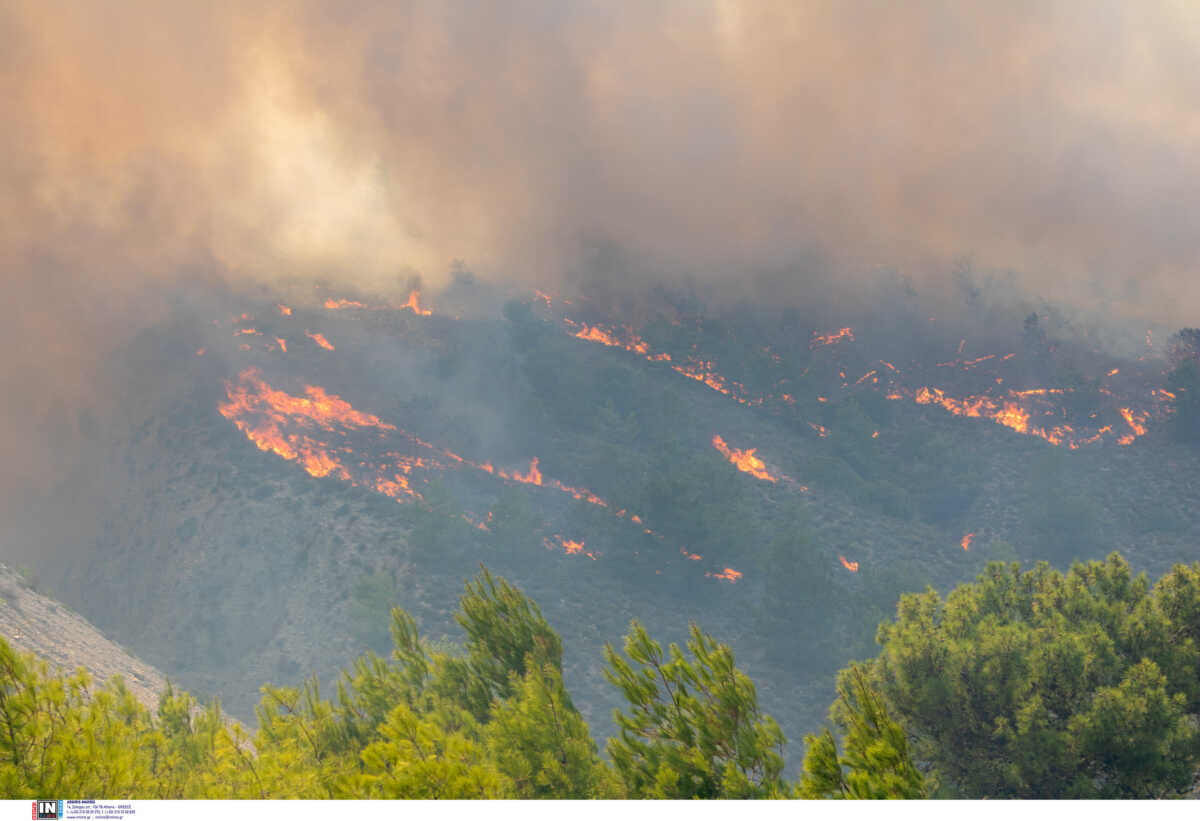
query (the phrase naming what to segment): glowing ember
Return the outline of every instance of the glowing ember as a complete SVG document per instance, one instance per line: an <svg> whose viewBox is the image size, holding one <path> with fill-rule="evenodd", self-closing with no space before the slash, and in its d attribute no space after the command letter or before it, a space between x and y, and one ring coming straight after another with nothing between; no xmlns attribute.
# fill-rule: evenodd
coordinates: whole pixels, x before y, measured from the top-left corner
<svg viewBox="0 0 1200 821"><path fill-rule="evenodd" d="M539 290L535 289L534 292L536 299L542 300L548 309L552 304L552 300L550 296Z"/></svg>
<svg viewBox="0 0 1200 821"><path fill-rule="evenodd" d="M828 435L828 430L823 426L815 423L809 422L808 425L817 433L820 438L824 438Z"/></svg>
<svg viewBox="0 0 1200 821"><path fill-rule="evenodd" d="M289 307L281 304L277 304L277 308L282 316L290 316L292 313L292 309Z"/></svg>
<svg viewBox="0 0 1200 821"><path fill-rule="evenodd" d="M276 338L276 341L283 353L287 353L287 346L286 341L282 338Z"/></svg>
<svg viewBox="0 0 1200 821"><path fill-rule="evenodd" d="M693 561L699 561L703 559L701 555L688 552L686 548L681 548L681 554L687 559Z"/></svg>
<svg viewBox="0 0 1200 821"><path fill-rule="evenodd" d="M760 479L771 482L777 482L777 477L771 476L766 469L765 463L755 455L757 449L742 450L729 448L721 436L715 434L712 438L712 445L721 453L739 470L750 474Z"/></svg>
<svg viewBox="0 0 1200 821"><path fill-rule="evenodd" d="M845 340L850 341L854 341L854 337L852 329L848 327L844 327L835 332L823 335L815 333L810 343L810 348L814 348L818 346L828 346Z"/></svg>
<svg viewBox="0 0 1200 821"><path fill-rule="evenodd" d="M240 329L237 333L241 335L259 335L259 332L254 328L246 328L244 329Z"/></svg>
<svg viewBox="0 0 1200 821"><path fill-rule="evenodd" d="M725 567L722 572L706 572L706 577L726 580L732 583L736 583L745 574L731 568Z"/></svg>
<svg viewBox="0 0 1200 821"><path fill-rule="evenodd" d="M320 333L314 333L306 330L305 335L312 339L321 347L327 350L331 351L335 350L334 346Z"/></svg>
<svg viewBox="0 0 1200 821"><path fill-rule="evenodd" d="M838 557L840 562L849 572L858 572L859 568L859 563L856 561L853 562L849 561L839 553Z"/></svg>
<svg viewBox="0 0 1200 821"><path fill-rule="evenodd" d="M969 551L970 546L975 535L972 531L964 535L960 543L963 550L965 551Z"/></svg>
<svg viewBox="0 0 1200 821"><path fill-rule="evenodd" d="M1107 375L1109 376L1113 376L1118 374L1119 372L1119 368L1115 368L1110 371L1109 371Z"/></svg>
<svg viewBox="0 0 1200 821"><path fill-rule="evenodd" d="M411 309L416 315L423 316L431 316L431 310L422 309L419 303L419 291L414 289L410 293L407 301L400 307Z"/></svg>

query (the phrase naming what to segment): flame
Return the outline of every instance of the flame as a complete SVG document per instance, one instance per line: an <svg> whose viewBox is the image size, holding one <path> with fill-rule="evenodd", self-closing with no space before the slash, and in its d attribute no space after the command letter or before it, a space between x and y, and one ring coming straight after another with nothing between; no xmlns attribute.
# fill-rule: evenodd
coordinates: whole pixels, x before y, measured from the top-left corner
<svg viewBox="0 0 1200 821"><path fill-rule="evenodd" d="M721 572L706 572L706 577L726 580L734 584L745 575L741 572L727 567Z"/></svg>
<svg viewBox="0 0 1200 821"><path fill-rule="evenodd" d="M878 430L874 430L872 434L872 439L877 439L879 436L879 432Z"/></svg>
<svg viewBox="0 0 1200 821"><path fill-rule="evenodd" d="M771 482L777 482L777 477L771 476L766 469L765 463L755 455L757 448L747 450L731 449L720 435L713 435L712 440L713 446L721 453L739 470L750 474L760 479Z"/></svg>
<svg viewBox="0 0 1200 821"><path fill-rule="evenodd" d="M852 329L848 327L843 327L837 331L822 335L814 332L813 338L810 343L810 348L835 344L843 340L854 341L854 337Z"/></svg>
<svg viewBox="0 0 1200 821"><path fill-rule="evenodd" d="M353 308L364 309L368 307L360 302L342 298L335 300L331 298L327 298L324 303L325 308L331 310L338 310L348 308Z"/></svg>
<svg viewBox="0 0 1200 821"><path fill-rule="evenodd" d="M839 553L838 558L842 565L850 572L858 572L859 568L859 562L855 561L853 562L849 561Z"/></svg>
<svg viewBox="0 0 1200 821"><path fill-rule="evenodd" d="M595 561L597 557L594 553L584 550L585 543L582 539L577 541L567 539L555 533L555 537L558 541L560 545L568 555L581 554ZM543 539L543 545L548 549L555 549L555 544L548 539Z"/></svg>
<svg viewBox="0 0 1200 821"><path fill-rule="evenodd" d="M276 341L282 351L285 353L287 352L287 346L286 341L282 338L276 338Z"/></svg>
<svg viewBox="0 0 1200 821"><path fill-rule="evenodd" d="M815 431L816 431L820 438L824 438L828 435L828 430L823 426L815 423L809 422L809 426Z"/></svg>
<svg viewBox="0 0 1200 821"><path fill-rule="evenodd" d="M960 543L963 550L965 551L969 551L970 545L975 535L972 531L964 535Z"/></svg>
<svg viewBox="0 0 1200 821"><path fill-rule="evenodd" d="M306 330L305 335L312 339L321 347L327 350L331 351L335 350L334 346L320 333L313 333Z"/></svg>
<svg viewBox="0 0 1200 821"><path fill-rule="evenodd" d="M1132 443L1136 438L1145 434L1146 430L1145 423L1146 419L1145 415L1137 415L1128 408L1123 407L1118 409L1120 413L1132 430L1132 433L1124 435L1118 439L1118 445L1127 445Z"/></svg>
<svg viewBox="0 0 1200 821"><path fill-rule="evenodd" d="M290 316L292 313L292 309L289 307L282 304L277 304L277 308L282 316Z"/></svg>
<svg viewBox="0 0 1200 821"><path fill-rule="evenodd" d="M1114 368L1107 373L1107 376L1113 376L1118 374L1119 372L1119 368Z"/></svg>
<svg viewBox="0 0 1200 821"><path fill-rule="evenodd" d="M202 356L206 353L206 348L202 347L196 350L196 354L195 354L197 357Z"/></svg>
<svg viewBox="0 0 1200 821"><path fill-rule="evenodd" d="M542 486L543 477L538 468L539 457L533 457L530 464L528 472L524 475L516 470L508 477L520 482Z"/></svg>
<svg viewBox="0 0 1200 821"><path fill-rule="evenodd" d="M551 307L552 301L551 297L539 290L535 289L534 292L536 299L543 301L547 308Z"/></svg>
<svg viewBox="0 0 1200 821"><path fill-rule="evenodd" d="M411 309L414 314L421 316L430 316L432 312L421 308L419 302L419 291L415 289L410 292L406 302L400 307Z"/></svg>
<svg viewBox="0 0 1200 821"><path fill-rule="evenodd" d="M687 559L693 561L698 561L702 560L702 556L698 554L691 553L685 548L681 548L681 554Z"/></svg>
<svg viewBox="0 0 1200 821"><path fill-rule="evenodd" d="M254 328L245 328L237 331L237 334L244 335L259 335L259 331Z"/></svg>
<svg viewBox="0 0 1200 821"><path fill-rule="evenodd" d="M867 379L877 374L877 369L869 371L858 379L855 384L858 385Z"/></svg>

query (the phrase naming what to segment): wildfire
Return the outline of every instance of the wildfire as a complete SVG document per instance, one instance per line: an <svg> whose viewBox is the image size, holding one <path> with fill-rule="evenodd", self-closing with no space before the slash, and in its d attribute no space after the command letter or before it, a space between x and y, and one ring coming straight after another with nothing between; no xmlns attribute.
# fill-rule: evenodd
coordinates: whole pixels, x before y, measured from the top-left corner
<svg viewBox="0 0 1200 821"><path fill-rule="evenodd" d="M1107 376L1113 376L1118 374L1119 372L1119 368L1114 368L1107 373Z"/></svg>
<svg viewBox="0 0 1200 821"><path fill-rule="evenodd" d="M327 350L331 351L335 350L334 346L320 333L314 333L306 330L305 335L312 339L321 347Z"/></svg>
<svg viewBox="0 0 1200 821"><path fill-rule="evenodd" d="M687 559L691 561L702 561L702 556L698 554L691 553L685 548L681 548L680 553Z"/></svg>
<svg viewBox="0 0 1200 821"><path fill-rule="evenodd" d="M538 468L539 457L533 457L527 473L523 475L519 472L515 471L508 477L520 482L541 486L544 478Z"/></svg>
<svg viewBox="0 0 1200 821"><path fill-rule="evenodd" d="M734 584L745 575L741 572L727 567L720 572L706 572L706 577L726 580Z"/></svg>
<svg viewBox="0 0 1200 821"><path fill-rule="evenodd" d="M769 474L763 461L755 456L756 448L745 450L731 449L720 435L713 435L712 440L713 446L721 453L739 470L750 474L760 479L775 483L778 478Z"/></svg>
<svg viewBox="0 0 1200 821"><path fill-rule="evenodd" d="M810 348L835 344L844 340L849 341L854 341L854 335L852 329L848 327L843 327L837 331L827 334L823 334L814 333L813 338L810 343Z"/></svg>
<svg viewBox="0 0 1200 821"><path fill-rule="evenodd" d="M276 341L280 348L282 352L287 353L287 346L286 341L282 338L276 338Z"/></svg>
<svg viewBox="0 0 1200 821"><path fill-rule="evenodd" d="M277 308L282 316L290 316L292 313L292 309L289 307L282 304L277 304Z"/></svg>
<svg viewBox="0 0 1200 821"><path fill-rule="evenodd" d="M855 561L852 562L847 560L843 555L839 554L838 557L844 568L851 572L859 572L859 562Z"/></svg>
<svg viewBox="0 0 1200 821"><path fill-rule="evenodd" d="M556 534L555 537L566 554L571 555L579 554L584 555L595 561L597 556L594 553L584 550L585 544L584 540L570 540ZM548 539L544 539L542 544L549 549L554 549L556 545Z"/></svg>
<svg viewBox="0 0 1200 821"><path fill-rule="evenodd" d="M964 535L960 543L963 550L965 551L969 551L970 546L975 535L972 531Z"/></svg>
<svg viewBox="0 0 1200 821"><path fill-rule="evenodd" d="M343 298L335 300L331 298L327 298L324 303L325 308L331 310L339 310L349 308L364 309L368 307L363 303L357 301L349 300Z"/></svg>
<svg viewBox="0 0 1200 821"><path fill-rule="evenodd" d="M1136 438L1145 434L1146 430L1145 423L1146 419L1145 415L1140 415L1136 414L1128 408L1123 407L1118 410L1126 422L1132 430L1132 433L1124 435L1118 439L1118 444L1123 445L1131 444Z"/></svg>
<svg viewBox="0 0 1200 821"><path fill-rule="evenodd" d="M432 312L426 309L422 309L419 303L419 291L415 289L410 292L406 302L400 307L411 309L414 314L421 316L430 316Z"/></svg>

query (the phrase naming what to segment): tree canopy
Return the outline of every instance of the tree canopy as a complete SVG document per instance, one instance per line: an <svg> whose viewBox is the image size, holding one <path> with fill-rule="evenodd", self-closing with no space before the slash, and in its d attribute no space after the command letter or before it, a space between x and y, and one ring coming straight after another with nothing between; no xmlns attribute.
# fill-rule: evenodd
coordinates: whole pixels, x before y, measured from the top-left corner
<svg viewBox="0 0 1200 821"><path fill-rule="evenodd" d="M1200 754L1197 633L1200 602L1200 565L1176 568L1151 589L1143 574L1135 577L1126 562L1115 552L1104 562L1075 563L1065 575L1042 563L1023 573L1017 564L990 563L975 583L959 586L944 599L935 590L902 596L896 621L881 624L877 638L883 649L868 669L871 682L883 695L890 711L914 738L914 758L931 763L946 791L968 797L1152 798L1180 793L1191 786Z"/></svg>

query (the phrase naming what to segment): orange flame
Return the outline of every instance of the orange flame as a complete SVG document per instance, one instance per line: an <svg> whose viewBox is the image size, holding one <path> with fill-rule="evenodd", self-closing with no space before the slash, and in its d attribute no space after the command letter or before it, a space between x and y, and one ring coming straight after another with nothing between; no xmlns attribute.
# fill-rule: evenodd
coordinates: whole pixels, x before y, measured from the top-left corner
<svg viewBox="0 0 1200 821"><path fill-rule="evenodd" d="M360 302L342 298L335 300L331 298L327 298L324 303L325 308L331 310L338 310L348 308L355 308L364 309L368 306Z"/></svg>
<svg viewBox="0 0 1200 821"><path fill-rule="evenodd" d="M259 332L254 328L246 328L240 329L237 333L241 335L259 335Z"/></svg>
<svg viewBox="0 0 1200 821"><path fill-rule="evenodd" d="M853 562L849 561L839 553L838 557L842 565L850 572L858 572L859 568L859 562L855 561Z"/></svg>
<svg viewBox="0 0 1200 821"><path fill-rule="evenodd" d="M771 476L767 470L764 462L755 455L757 448L747 450L731 449L720 435L713 435L712 440L713 446L721 453L739 470L750 474L760 479L771 482L777 482L777 477Z"/></svg>
<svg viewBox="0 0 1200 821"><path fill-rule="evenodd" d="M287 346L286 341L282 338L276 338L276 341L283 353L287 353Z"/></svg>
<svg viewBox="0 0 1200 821"><path fill-rule="evenodd" d="M702 556L698 554L691 553L685 548L681 548L681 553L686 559L693 561L698 561L702 560Z"/></svg>
<svg viewBox="0 0 1200 821"><path fill-rule="evenodd" d="M1119 368L1115 368L1110 371L1109 371L1107 375L1109 376L1113 376L1118 374L1119 372Z"/></svg>
<svg viewBox="0 0 1200 821"><path fill-rule="evenodd" d="M965 551L969 551L970 545L975 535L972 531L964 535L960 543L963 550Z"/></svg>
<svg viewBox="0 0 1200 821"><path fill-rule="evenodd" d="M528 472L524 475L517 471L515 471L508 477L520 482L542 486L543 477L538 468L539 461L538 457L533 457Z"/></svg>
<svg viewBox="0 0 1200 821"><path fill-rule="evenodd" d="M706 572L706 577L726 580L734 584L745 575L741 572L727 567L721 572Z"/></svg>
<svg viewBox="0 0 1200 821"><path fill-rule="evenodd" d="M313 333L306 330L305 335L312 339L321 347L327 350L331 351L335 350L334 346L320 333Z"/></svg>
<svg viewBox="0 0 1200 821"><path fill-rule="evenodd" d="M1128 408L1123 407L1118 410L1133 432L1118 438L1118 445L1127 445L1132 443L1136 438L1145 434L1146 430L1145 423L1146 419L1145 415L1138 415L1134 413Z"/></svg>
<svg viewBox="0 0 1200 821"><path fill-rule="evenodd" d="M206 348L202 347L196 350L196 354L195 354L197 357L202 356L206 353Z"/></svg>
<svg viewBox="0 0 1200 821"><path fill-rule="evenodd" d="M282 304L277 304L277 307L281 315L286 316L290 316L292 313L292 309L289 307Z"/></svg>
<svg viewBox="0 0 1200 821"><path fill-rule="evenodd" d="M415 289L410 292L407 302L400 307L411 309L416 315L423 316L430 316L432 312L430 310L422 309L419 303L419 291Z"/></svg>
<svg viewBox="0 0 1200 821"><path fill-rule="evenodd" d="M843 327L837 331L823 335L814 333L812 341L810 343L810 348L814 348L820 345L825 346L834 344L843 340L854 341L854 337L852 329L848 327Z"/></svg>

